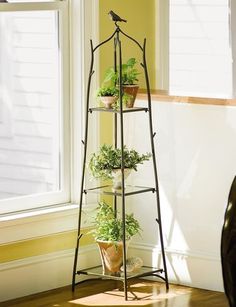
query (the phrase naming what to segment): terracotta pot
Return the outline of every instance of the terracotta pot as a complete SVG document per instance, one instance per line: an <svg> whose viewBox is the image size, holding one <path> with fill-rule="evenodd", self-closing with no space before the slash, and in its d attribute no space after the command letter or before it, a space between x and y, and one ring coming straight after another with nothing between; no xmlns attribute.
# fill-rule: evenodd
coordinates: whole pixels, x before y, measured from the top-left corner
<svg viewBox="0 0 236 307"><path fill-rule="evenodd" d="M123 89L125 93L131 96L130 100L127 101L126 106L128 108L133 108L134 104L137 94L139 87L138 85L122 85Z"/></svg>
<svg viewBox="0 0 236 307"><path fill-rule="evenodd" d="M115 273L120 272L120 269L123 262L123 242L121 241L122 242L103 241L97 240L97 242L99 249L101 257L103 269L104 274L105 273ZM126 251L127 249L130 241L126 241Z"/></svg>
<svg viewBox="0 0 236 307"><path fill-rule="evenodd" d="M112 175L113 187L115 189L121 189L122 187L122 176L121 169L115 169L112 171ZM131 173L131 169L127 168L125 169L124 170L124 179L128 179L127 178L130 174Z"/></svg>
<svg viewBox="0 0 236 307"><path fill-rule="evenodd" d="M117 98L116 96L101 96L100 99L103 104L104 104L105 108L110 109L112 108L112 104L114 104L116 102Z"/></svg>

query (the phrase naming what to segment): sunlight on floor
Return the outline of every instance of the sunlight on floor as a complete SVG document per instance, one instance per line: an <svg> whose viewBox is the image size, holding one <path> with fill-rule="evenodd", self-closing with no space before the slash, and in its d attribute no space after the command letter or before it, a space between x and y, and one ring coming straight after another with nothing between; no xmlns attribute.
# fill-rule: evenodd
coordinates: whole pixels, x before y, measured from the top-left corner
<svg viewBox="0 0 236 307"><path fill-rule="evenodd" d="M128 301L124 301L124 295L123 290L118 288L113 290L102 293L96 294L70 301L70 303L77 305L86 306L135 306L154 306L159 306L168 307L172 306L175 307L177 302L177 298L181 296L181 300L183 303L183 296L185 297L186 303L188 302L192 292L191 288L168 290L170 291L166 293L165 286L161 287L156 287L151 283L149 284L145 283L137 283L130 286L128 294Z"/></svg>

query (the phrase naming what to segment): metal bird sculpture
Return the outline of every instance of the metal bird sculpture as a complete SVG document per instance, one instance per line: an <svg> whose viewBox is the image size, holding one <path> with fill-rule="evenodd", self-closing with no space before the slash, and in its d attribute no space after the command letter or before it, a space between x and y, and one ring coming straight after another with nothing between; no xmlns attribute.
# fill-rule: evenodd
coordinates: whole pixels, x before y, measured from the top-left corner
<svg viewBox="0 0 236 307"><path fill-rule="evenodd" d="M111 19L112 20L116 23L117 22L127 22L127 20L123 19L119 16L116 14L111 10L112 11L108 11L110 12L108 13Z"/></svg>

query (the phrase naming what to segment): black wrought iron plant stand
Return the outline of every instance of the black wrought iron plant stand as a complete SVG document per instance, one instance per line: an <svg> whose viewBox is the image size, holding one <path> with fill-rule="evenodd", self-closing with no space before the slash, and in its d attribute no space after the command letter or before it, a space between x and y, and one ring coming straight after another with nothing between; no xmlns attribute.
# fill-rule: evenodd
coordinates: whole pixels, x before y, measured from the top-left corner
<svg viewBox="0 0 236 307"><path fill-rule="evenodd" d="M85 132L83 143L84 147L84 151L82 172L80 196L78 222L78 230L77 243L75 251L73 271L72 282L72 291L74 291L76 285L81 282L76 282L76 275L91 275L108 279L118 280L124 283L124 292L125 300L128 299L127 295L128 279L149 276L155 276L165 281L167 291L169 288L166 261L164 247L162 226L160 205L158 181L157 168L154 141L155 134L153 130L152 115L151 97L148 73L146 59L146 39L144 39L143 46L136 40L122 31L115 21L115 30L109 38L94 47L92 40L90 40L91 54L91 59L90 70L88 79L86 105ZM78 254L81 236L81 225L83 196L88 193L96 193L100 194L113 195L115 212L117 208L117 197L121 197L122 209L123 241L123 272L114 275L104 273L101 266L89 268L82 270L77 270ZM126 247L125 224L125 219L126 197L128 196L147 192L151 192L156 194L157 217L156 221L158 225L163 268L155 268L144 266L139 270L128 274L126 266ZM122 189L113 191L110 186L105 186L93 188L84 188L88 139L89 117L93 112L109 112L113 113L114 119L114 145L117 149L118 131L118 114L120 121L120 132ZM124 114L133 112L148 112L150 137L155 184L155 187L147 187L125 186L124 173ZM94 56L96 51L103 45L114 39L114 70L118 73L119 109L108 109L100 107L90 108L90 94L91 82L94 71ZM121 36L124 36L138 46L142 53L142 61L141 65L143 68L145 77L148 103L146 107L142 107L124 108L122 104L123 89L122 88L122 47Z"/></svg>

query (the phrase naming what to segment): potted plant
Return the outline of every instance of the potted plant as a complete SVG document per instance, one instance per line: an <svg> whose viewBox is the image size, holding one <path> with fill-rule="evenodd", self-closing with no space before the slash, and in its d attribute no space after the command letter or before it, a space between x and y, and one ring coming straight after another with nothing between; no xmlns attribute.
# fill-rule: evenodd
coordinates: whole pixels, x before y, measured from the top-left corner
<svg viewBox="0 0 236 307"><path fill-rule="evenodd" d="M124 64L122 64L122 76L121 80L122 86L123 91L130 96L130 100L126 102L126 107L131 109L134 105L134 103L139 87L136 83L138 80L137 76L138 78L139 73L135 66L138 62L135 58L131 58ZM119 84L119 77L118 70L119 72L119 67L118 67L116 72L115 73L114 67L110 67L106 72L105 76L104 83L108 83L113 84L113 86Z"/></svg>
<svg viewBox="0 0 236 307"><path fill-rule="evenodd" d="M119 213L114 211L112 207L105 202L100 202L97 211L98 209L94 222L94 229L90 231L93 235L98 245L101 257L104 274L106 272L115 273L119 272L123 261L123 225L122 220L119 216ZM125 229L126 247L127 247L132 237L140 232L141 230L139 222L134 218L133 214L126 214L125 219Z"/></svg>
<svg viewBox="0 0 236 307"><path fill-rule="evenodd" d="M88 165L93 177L98 178L105 179L103 180L109 179L113 179L113 189L120 189L122 185L121 182L121 159L122 153L120 148L114 148L110 145L105 144L100 147L99 153L93 153L91 157ZM137 165L141 164L145 161L149 160L152 154L148 153L144 154L139 154L135 149L128 150L125 145L123 150L124 156L124 175L126 179L129 174L131 170L137 171Z"/></svg>
<svg viewBox="0 0 236 307"><path fill-rule="evenodd" d="M104 107L109 109L112 108L112 105L115 104L115 103L118 98L119 91L118 90L115 86L103 86L99 88L97 92L97 97L99 97L100 101L106 106Z"/></svg>

